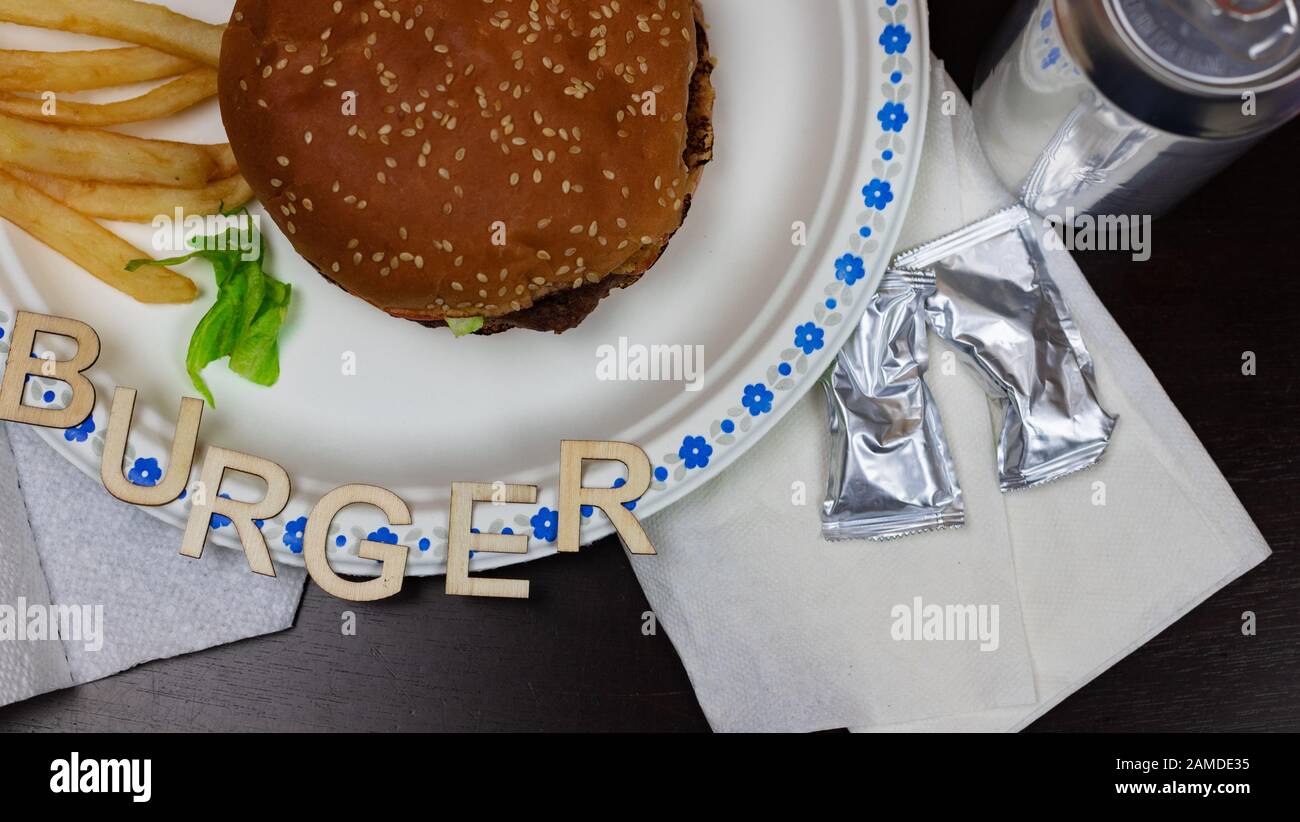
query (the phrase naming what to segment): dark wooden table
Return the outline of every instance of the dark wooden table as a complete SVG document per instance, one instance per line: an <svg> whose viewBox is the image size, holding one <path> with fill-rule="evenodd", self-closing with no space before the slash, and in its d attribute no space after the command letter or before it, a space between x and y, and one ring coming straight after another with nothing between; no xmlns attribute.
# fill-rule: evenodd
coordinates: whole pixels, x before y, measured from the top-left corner
<svg viewBox="0 0 1300 822"><path fill-rule="evenodd" d="M1092 284L1196 431L1274 550L1276 555L1087 686L1032 727L1049 731L1300 730L1300 403L1297 319L1300 290L1296 209L1298 122L1281 131L1155 226L1153 259L1135 265L1123 253L1080 253L1076 257ZM640 616L649 607L618 544L608 541L576 556L550 558L525 566L535 595L524 603L444 597L441 580L411 582L397 599L377 605L345 605L309 585L295 626L289 632L146 665L114 677L0 709L0 730L191 730L704 731L708 727L667 636L643 637ZM980 52L1011 0L932 3L932 46L968 95ZM1241 636L1241 614L1249 609L1258 615L1258 636ZM340 635L341 612L356 612L357 636ZM1242 352L1257 354L1258 375L1241 375Z"/></svg>

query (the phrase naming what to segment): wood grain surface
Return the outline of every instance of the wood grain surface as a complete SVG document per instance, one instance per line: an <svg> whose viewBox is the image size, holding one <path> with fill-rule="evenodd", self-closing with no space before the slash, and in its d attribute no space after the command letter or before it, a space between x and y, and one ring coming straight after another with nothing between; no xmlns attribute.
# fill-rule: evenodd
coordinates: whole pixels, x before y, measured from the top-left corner
<svg viewBox="0 0 1300 822"><path fill-rule="evenodd" d="M1300 232L1295 204L1300 123L1292 123L1155 225L1153 258L1137 265L1121 253L1076 254L1089 280L1196 431L1276 553L1272 558L1088 685L1032 727L1042 731L1300 730L1300 458L1300 369L1297 362ZM441 580L411 580L396 598L378 603L342 603L309 585L295 627L285 633L153 663L101 681L0 709L0 730L182 730L705 731L708 727L665 633L645 637L641 624L647 604L619 544L612 539L576 554L558 556L526 565L532 598L518 601L445 597ZM968 94L980 52L1010 4L1009 0L970 3L932 2L933 48ZM1241 614L1257 613L1258 636L1241 636ZM1257 355L1258 375L1241 375L1244 351ZM341 635L342 612L356 614L356 636Z"/></svg>

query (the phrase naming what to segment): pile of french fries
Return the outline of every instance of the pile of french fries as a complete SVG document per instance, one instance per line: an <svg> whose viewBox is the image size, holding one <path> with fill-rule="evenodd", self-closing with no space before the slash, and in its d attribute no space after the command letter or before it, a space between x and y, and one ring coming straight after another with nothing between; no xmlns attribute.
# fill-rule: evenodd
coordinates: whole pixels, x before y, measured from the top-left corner
<svg viewBox="0 0 1300 822"><path fill-rule="evenodd" d="M0 21L116 39L133 45L118 48L61 52L0 50L0 215L111 286L144 303L186 303L198 296L194 282L169 269L150 265L128 273L126 262L149 256L98 223L97 219L148 223L179 208L188 214L208 215L243 205L253 197L228 145L201 145L133 137L103 128L166 118L217 94L217 65L224 28L189 18L161 6L129 0L0 0ZM147 93L126 100L100 104L58 100L58 94L169 79Z"/></svg>

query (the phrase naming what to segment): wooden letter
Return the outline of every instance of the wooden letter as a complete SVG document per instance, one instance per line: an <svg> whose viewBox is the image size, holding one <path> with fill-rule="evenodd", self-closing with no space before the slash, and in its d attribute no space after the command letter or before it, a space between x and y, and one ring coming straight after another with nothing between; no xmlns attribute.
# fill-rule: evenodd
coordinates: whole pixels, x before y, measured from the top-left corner
<svg viewBox="0 0 1300 822"><path fill-rule="evenodd" d="M69 428L79 425L92 413L95 400L95 388L82 373L93 365L99 356L100 342L97 334L89 325L72 319L18 311L11 338L8 356L0 389L0 418L10 421L53 428ZM28 374L50 377L68 384L73 392L70 402L62 409L43 408L22 404L23 392ZM31 357L37 332L54 334L75 339L78 350L71 359L61 361Z"/></svg>
<svg viewBox="0 0 1300 822"><path fill-rule="evenodd" d="M469 577L469 551L522 554L528 551L528 539L525 535L471 534L471 526L473 503L477 501L489 502L494 500L494 485L487 483L453 483L449 524L446 593L452 595L510 598L529 598L529 581L516 579L485 579ZM537 497L537 488L533 486L496 485L497 499L504 490L504 503L533 504Z"/></svg>
<svg viewBox="0 0 1300 822"><path fill-rule="evenodd" d="M348 581L337 575L330 566L327 557L327 541L330 525L339 511L352 504L369 504L383 511L391 525L410 525L412 520L409 508L401 498L389 490L373 486L354 484L336 488L321 499L310 513L303 538L303 549L307 570L314 581L329 594L350 601L373 601L390 597L401 591L408 552L406 545L380 543L368 540L361 540L358 554L361 558L379 560L382 564L380 577L363 582Z"/></svg>
<svg viewBox="0 0 1300 822"><path fill-rule="evenodd" d="M282 467L265 459L217 447L210 447L206 450L201 478L203 488L202 501L196 493L193 501L180 553L191 558L201 558L209 529L211 515L215 513L228 517L236 529L251 569L256 573L268 576L276 576L263 535L254 523L255 519L271 519L280 513L287 503L290 492L289 477ZM220 484L227 469L262 477L267 482L267 493L259 503L247 503L219 497Z"/></svg>
<svg viewBox="0 0 1300 822"><path fill-rule="evenodd" d="M182 398L170 457L165 474L155 486L143 486L130 482L123 474L123 461L137 392L133 388L117 387L109 419L101 465L101 479L106 489L115 497L125 502L147 506L161 506L174 501L186 487L189 478L204 405L203 401L190 397Z"/></svg>
<svg viewBox="0 0 1300 822"><path fill-rule="evenodd" d="M557 547L560 552L577 552L580 547L581 506L586 505L602 510L611 521L624 547L633 554L652 555L656 553L637 519L623 504L641 498L651 485L651 465L641 448L628 443L584 441L563 441L561 448L560 491ZM624 463L628 470L627 482L621 487L595 489L582 486L582 465L584 460L612 460Z"/></svg>

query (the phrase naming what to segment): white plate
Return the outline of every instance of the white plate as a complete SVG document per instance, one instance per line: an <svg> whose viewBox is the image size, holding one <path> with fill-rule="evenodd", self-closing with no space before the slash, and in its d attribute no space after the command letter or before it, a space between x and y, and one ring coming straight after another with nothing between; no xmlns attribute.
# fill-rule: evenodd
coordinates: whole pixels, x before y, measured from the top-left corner
<svg viewBox="0 0 1300 822"><path fill-rule="evenodd" d="M716 475L768 431L830 364L882 273L902 222L919 157L928 84L925 7L914 0L704 0L716 70L716 160L707 168L689 217L665 256L638 285L607 300L581 327L560 337L517 331L489 338L461 339L388 317L321 279L294 251L269 218L261 220L270 244L270 271L294 284L294 301L282 343L282 378L271 390L244 383L217 363L205 371L219 406L205 415L200 441L270 458L286 467L295 485L287 510L263 527L276 560L300 565L293 535L321 494L346 482L367 482L391 488L411 505L415 524L378 533L412 547L407 572L420 576L444 571L448 497L452 480L503 481L540 486L536 507L478 505L475 526L531 534L528 555L479 555L475 568L493 567L551 554L560 440L567 438L630 441L644 448L656 468L656 484L635 508L641 517L660 510ZM134 386L140 393L127 463L156 458L164 466L179 396L193 394L182 363L189 334L211 301L212 275L205 263L183 267L205 293L190 307L145 307L103 285L16 229L0 220L0 329L10 331L15 308L70 316L89 322L100 334L104 350L91 375L99 393L91 431L43 430L45 437L71 461L95 478L113 385ZM687 392L682 383L600 381L596 374L598 349L622 338L633 344L703 345L706 369L701 391ZM385 524L379 512L356 505L339 514L331 540L332 562L340 572L374 573L375 563L355 557L358 542ZM214 102L150 130L154 135L212 143L224 140ZM0 48L73 48L86 39L0 26ZM221 19L231 2L172 0L167 5L209 20ZM32 379L27 402L62 402L63 385ZM184 499L150 512L182 527L189 507ZM151 248L151 227L112 225L142 248ZM585 520L584 542L611 532L600 512ZM214 527L209 542L234 546L233 527ZM615 481L615 466L597 466L587 483ZM237 498L261 492L228 480L224 488ZM807 224L806 245L793 243L795 222ZM344 358L355 355L356 375L344 375Z"/></svg>

